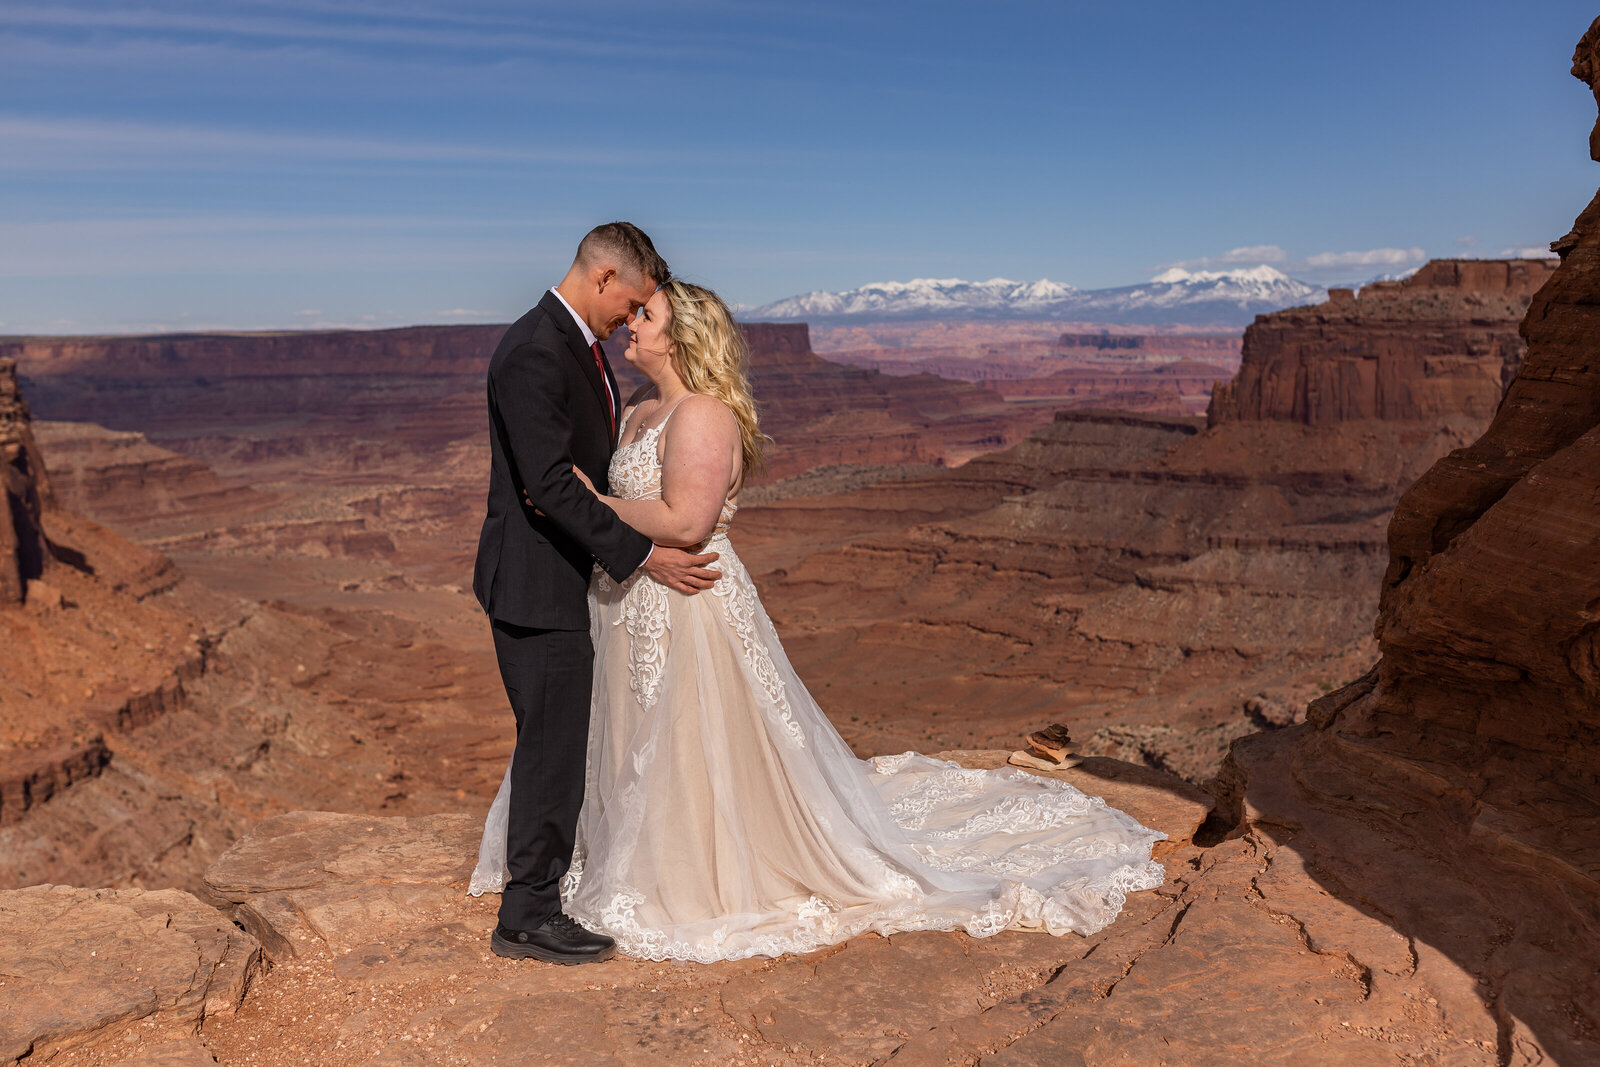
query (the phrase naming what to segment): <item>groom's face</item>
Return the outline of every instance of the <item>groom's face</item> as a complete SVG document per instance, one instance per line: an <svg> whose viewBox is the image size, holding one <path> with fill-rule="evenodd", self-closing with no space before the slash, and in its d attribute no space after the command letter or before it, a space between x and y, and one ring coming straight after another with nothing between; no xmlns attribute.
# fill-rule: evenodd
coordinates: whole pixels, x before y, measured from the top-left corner
<svg viewBox="0 0 1600 1067"><path fill-rule="evenodd" d="M657 287L655 282L638 273L609 270L601 278L593 319L589 324L598 339L604 340L633 317L636 311L647 302Z"/></svg>

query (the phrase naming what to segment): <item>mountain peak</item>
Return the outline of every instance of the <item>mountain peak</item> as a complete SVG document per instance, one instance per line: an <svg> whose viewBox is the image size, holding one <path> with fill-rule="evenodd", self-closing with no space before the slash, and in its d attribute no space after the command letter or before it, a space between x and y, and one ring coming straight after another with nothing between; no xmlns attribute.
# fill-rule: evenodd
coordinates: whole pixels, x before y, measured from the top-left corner
<svg viewBox="0 0 1600 1067"><path fill-rule="evenodd" d="M1266 265L1222 271L1190 271L1174 266L1142 285L1088 291L1047 279L1023 283L999 277L976 283L957 278L915 278L908 282L879 281L847 291L815 291L740 312L745 321L798 321L828 322L951 319L1057 319L1142 324L1181 323L1242 327L1256 314L1325 299L1325 290L1298 281Z"/></svg>

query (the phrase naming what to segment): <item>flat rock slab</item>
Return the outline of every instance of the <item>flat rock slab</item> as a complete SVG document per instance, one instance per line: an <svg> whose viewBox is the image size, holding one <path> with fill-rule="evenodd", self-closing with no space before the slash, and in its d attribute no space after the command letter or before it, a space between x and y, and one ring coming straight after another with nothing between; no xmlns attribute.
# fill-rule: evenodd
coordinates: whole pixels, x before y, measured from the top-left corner
<svg viewBox="0 0 1600 1067"><path fill-rule="evenodd" d="M206 870L206 881L220 896L239 903L256 894L334 884L465 884L476 861L482 817L448 814L408 818L384 818L328 812L296 811L265 820Z"/></svg>
<svg viewBox="0 0 1600 1067"><path fill-rule="evenodd" d="M207 884L220 898L235 902L233 917L260 941L269 960L290 959L315 944L338 954L358 946L383 955L383 938L403 937L406 930L451 921L476 861L482 818L460 814L386 818L300 810L263 821L206 871Z"/></svg>
<svg viewBox="0 0 1600 1067"><path fill-rule="evenodd" d="M1009 931L983 939L945 931L865 936L807 955L700 965L624 959L575 968L500 959L488 951L499 898L464 892L478 846L479 819L468 815L385 819L303 812L268 821L216 864L210 879L279 960L238 1014L207 1025L201 1037L221 1062L413 1065L500 1063L647 1065L922 1065L1342 1063L1493 1064L1498 1022L1472 991L1477 979L1427 951L1310 869L1315 840L1251 835L1204 849L1188 843L1211 809L1209 797L1167 774L1093 757L1080 767L1051 773L1171 836L1162 859L1169 881L1158 890L1131 894L1117 922L1090 938ZM942 753L968 766L1003 766L1007 751Z"/></svg>
<svg viewBox="0 0 1600 1067"><path fill-rule="evenodd" d="M199 1026L205 1017L235 1011L261 959L257 941L231 924L223 914L189 894L174 890L88 889L46 885L0 892L0 1015L0 1063L11 1063L89 1041L136 1020L155 1019L166 1025Z"/></svg>
<svg viewBox="0 0 1600 1067"><path fill-rule="evenodd" d="M1008 931L988 939L938 932L862 936L813 954L702 965L618 959L570 968L497 958L487 950L498 900L457 894L441 917L420 904L398 926L373 925L371 942L352 946L311 933L299 952L262 978L239 1013L205 1025L205 1045L223 1062L413 1065L503 1063L638 1065L892 1065L1225 1064L1495 1064L1496 1020L1486 1004L1448 1000L1444 980L1472 980L1445 966L1411 968L1411 943L1386 925L1323 892L1308 873L1300 847L1239 839L1204 850L1190 846L1168 857L1169 882L1161 890L1131 895L1118 921L1091 938ZM396 888L365 882L370 893Z"/></svg>

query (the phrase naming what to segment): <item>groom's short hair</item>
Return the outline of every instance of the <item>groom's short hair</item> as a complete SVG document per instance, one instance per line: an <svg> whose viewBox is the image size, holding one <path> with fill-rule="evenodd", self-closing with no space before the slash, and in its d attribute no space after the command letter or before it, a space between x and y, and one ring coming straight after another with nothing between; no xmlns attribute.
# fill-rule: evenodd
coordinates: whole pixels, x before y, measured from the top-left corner
<svg viewBox="0 0 1600 1067"><path fill-rule="evenodd" d="M619 268L632 268L660 286L670 280L670 269L656 250L650 238L638 227L624 220L595 226L580 242L576 258L581 265L592 266L603 260L613 261Z"/></svg>

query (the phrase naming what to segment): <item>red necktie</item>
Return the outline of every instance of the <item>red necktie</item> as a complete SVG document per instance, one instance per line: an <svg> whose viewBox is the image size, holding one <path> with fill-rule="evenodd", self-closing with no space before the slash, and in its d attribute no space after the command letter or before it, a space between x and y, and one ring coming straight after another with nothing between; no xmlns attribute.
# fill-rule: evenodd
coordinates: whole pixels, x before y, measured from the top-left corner
<svg viewBox="0 0 1600 1067"><path fill-rule="evenodd" d="M602 384L606 394L608 421L613 439L616 433L616 426L615 405L612 399L610 385L606 373L602 346L596 341L591 346L597 369L601 375Z"/></svg>

